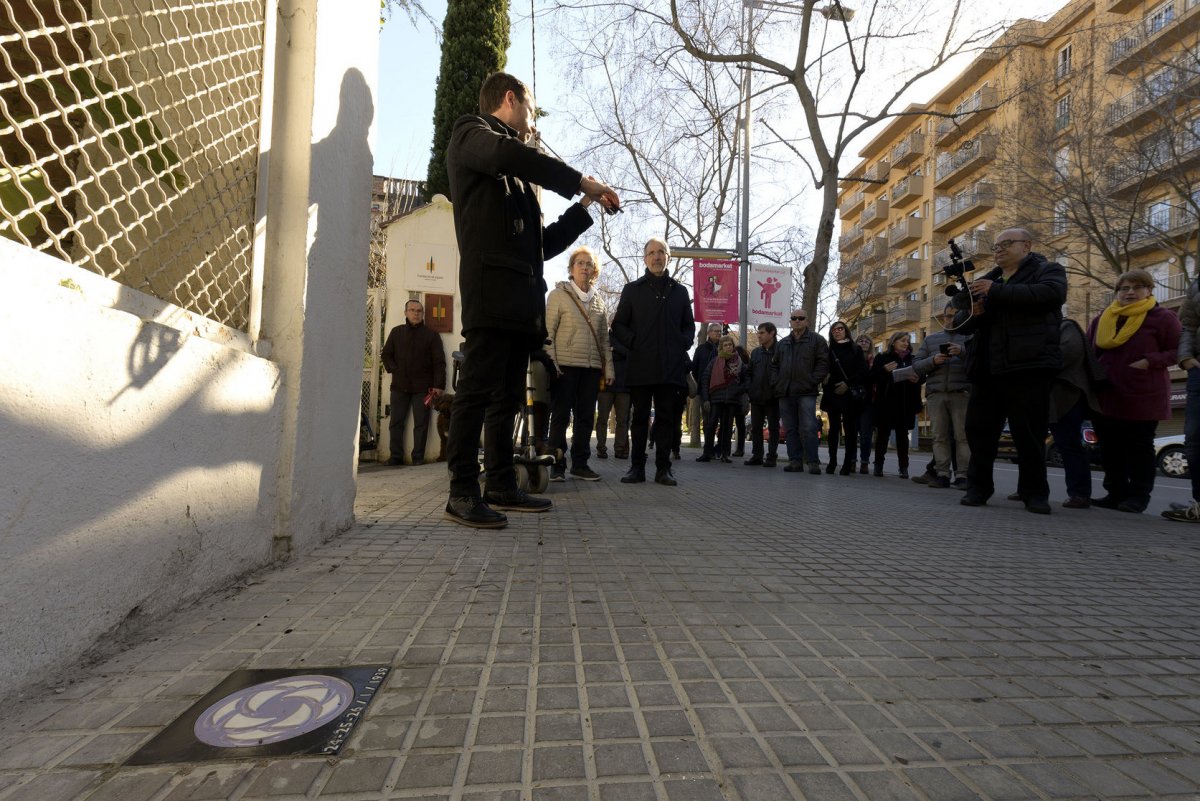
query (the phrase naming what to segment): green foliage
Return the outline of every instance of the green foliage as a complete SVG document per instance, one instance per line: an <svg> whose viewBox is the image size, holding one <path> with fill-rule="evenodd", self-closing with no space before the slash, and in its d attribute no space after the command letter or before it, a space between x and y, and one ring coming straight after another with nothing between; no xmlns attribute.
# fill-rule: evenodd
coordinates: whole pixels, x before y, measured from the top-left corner
<svg viewBox="0 0 1200 801"><path fill-rule="evenodd" d="M442 54L435 101L433 140L425 190L427 199L436 194L450 195L444 156L454 123L462 114L477 113L479 90L486 75L504 68L509 41L508 0L449 0L443 31Z"/></svg>
<svg viewBox="0 0 1200 801"><path fill-rule="evenodd" d="M145 110L131 93L117 94L113 86L91 75L86 68L77 67L65 74L34 83L65 107L71 107L83 100L88 118L104 140L123 149L135 161L156 175L161 182L177 191L187 185L187 179L183 172L174 168L180 165L180 160L155 125L146 118ZM0 169L0 205L8 215L14 217L49 199L53 194L48 177L42 170L31 166L18 166L12 171ZM0 235L18 241L36 239L41 231L41 222L37 215L27 215L18 225L19 233L6 227L0 231Z"/></svg>

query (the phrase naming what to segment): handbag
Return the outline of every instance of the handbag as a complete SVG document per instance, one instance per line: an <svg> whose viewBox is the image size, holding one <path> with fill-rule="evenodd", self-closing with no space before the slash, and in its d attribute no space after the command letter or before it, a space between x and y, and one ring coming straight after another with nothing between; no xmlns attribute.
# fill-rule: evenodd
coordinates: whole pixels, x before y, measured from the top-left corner
<svg viewBox="0 0 1200 801"><path fill-rule="evenodd" d="M866 398L866 390L864 386L858 385L849 385L848 376L845 371L832 347L830 347L829 352L846 382L849 388L848 393L851 399L857 402L863 402Z"/></svg>
<svg viewBox="0 0 1200 801"><path fill-rule="evenodd" d="M601 345L597 333L579 299L572 288L568 288L565 290L571 298L584 319L592 336L601 360L601 375L599 381L599 391L605 391L607 387L606 372L607 374L607 362L604 349Z"/></svg>

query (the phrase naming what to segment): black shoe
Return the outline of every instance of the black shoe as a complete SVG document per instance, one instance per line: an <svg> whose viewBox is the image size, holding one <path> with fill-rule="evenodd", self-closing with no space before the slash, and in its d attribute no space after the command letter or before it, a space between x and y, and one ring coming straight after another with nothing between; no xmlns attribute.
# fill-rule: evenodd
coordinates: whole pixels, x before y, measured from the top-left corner
<svg viewBox="0 0 1200 801"><path fill-rule="evenodd" d="M814 475L821 475L821 470L819 462L814 462L809 464L808 469L808 473Z"/></svg>
<svg viewBox="0 0 1200 801"><path fill-rule="evenodd" d="M826 464L825 473L828 474L834 474L837 468L836 462L831 461Z"/></svg>
<svg viewBox="0 0 1200 801"><path fill-rule="evenodd" d="M804 467L803 462L797 461L789 461L787 465L783 469L784 472L800 473L804 472Z"/></svg>
<svg viewBox="0 0 1200 801"><path fill-rule="evenodd" d="M626 450L616 449L614 452L614 458L619 460L623 460L628 459L628 451Z"/></svg>
<svg viewBox="0 0 1200 801"><path fill-rule="evenodd" d="M744 456L744 448L739 448L733 452L732 456L736 458L740 458Z"/></svg>
<svg viewBox="0 0 1200 801"><path fill-rule="evenodd" d="M842 476L847 476L853 473L853 463L845 463L842 467L837 473Z"/></svg>
<svg viewBox="0 0 1200 801"><path fill-rule="evenodd" d="M554 482L565 482L565 476L566 472L565 467L558 465L553 465L551 469L549 481Z"/></svg>
<svg viewBox="0 0 1200 801"><path fill-rule="evenodd" d="M401 467L405 465L402 457L398 456L393 456L389 458L386 464L389 466Z"/></svg>
<svg viewBox="0 0 1200 801"><path fill-rule="evenodd" d="M1144 512L1148 504L1134 499L1126 499L1117 505L1116 509L1119 511L1139 514Z"/></svg>
<svg viewBox="0 0 1200 801"><path fill-rule="evenodd" d="M508 521L507 516L492 509L480 498L468 496L450 498L445 508L444 518L474 528L494 529L506 527Z"/></svg>
<svg viewBox="0 0 1200 801"><path fill-rule="evenodd" d="M762 464L764 467L773 468L777 466L777 455L769 455L763 458Z"/></svg>
<svg viewBox="0 0 1200 801"><path fill-rule="evenodd" d="M681 459L680 451L677 449L672 451L672 455L671 456L672 460L677 461Z"/></svg>
<svg viewBox="0 0 1200 801"><path fill-rule="evenodd" d="M1007 500L1011 501L1022 502L1024 498L1018 493L1014 492L1007 496Z"/></svg>
<svg viewBox="0 0 1200 801"><path fill-rule="evenodd" d="M484 501L489 505L497 509L524 512L545 512L550 510L554 504L550 499L532 496L522 490L517 489L507 492L485 492Z"/></svg>
<svg viewBox="0 0 1200 801"><path fill-rule="evenodd" d="M719 462L724 463L732 463L732 459L730 457L726 456L723 456L719 457Z"/></svg>
<svg viewBox="0 0 1200 801"><path fill-rule="evenodd" d="M873 470L872 475L875 477L883 477L884 473L883 474L883 469L881 465L876 465Z"/></svg>
<svg viewBox="0 0 1200 801"><path fill-rule="evenodd" d="M928 471L911 479L914 483L927 485L937 478L937 474Z"/></svg>
<svg viewBox="0 0 1200 801"><path fill-rule="evenodd" d="M898 472L898 477L901 479L909 479L909 475L906 469L900 469Z"/></svg>
<svg viewBox="0 0 1200 801"><path fill-rule="evenodd" d="M967 490L968 486L967 480L965 476L960 476L955 478L951 485L954 489L962 491Z"/></svg>
<svg viewBox="0 0 1200 801"><path fill-rule="evenodd" d="M620 482L629 484L636 483L643 483L647 480L644 466L633 465L622 478L621 476Z"/></svg>
<svg viewBox="0 0 1200 801"><path fill-rule="evenodd" d="M930 488L941 489L948 489L951 485L950 480L948 476L941 476L935 475L929 479L926 485Z"/></svg>
<svg viewBox="0 0 1200 801"><path fill-rule="evenodd" d="M606 448L597 446L596 454L597 458L602 459L608 459L608 453Z"/></svg>
<svg viewBox="0 0 1200 801"><path fill-rule="evenodd" d="M1031 498L1025 502L1025 507L1026 511L1033 513L1046 515L1051 514L1051 508L1047 499L1041 498Z"/></svg>
<svg viewBox="0 0 1200 801"><path fill-rule="evenodd" d="M1121 499L1116 498L1111 495L1107 495L1101 498L1092 500L1092 505L1098 507L1106 509L1117 509L1122 501Z"/></svg>
<svg viewBox="0 0 1200 801"><path fill-rule="evenodd" d="M961 505L973 507L980 507L986 505L988 499L986 496L980 495L968 490L964 496L960 500Z"/></svg>
<svg viewBox="0 0 1200 801"><path fill-rule="evenodd" d="M654 482L666 486L677 486L677 482L670 467L657 469Z"/></svg>
<svg viewBox="0 0 1200 801"><path fill-rule="evenodd" d="M760 456L752 456L751 458L744 461L744 465L749 466L760 466L764 464L764 459Z"/></svg>
<svg viewBox="0 0 1200 801"><path fill-rule="evenodd" d="M860 463L859 474L866 475L870 472L869 463L865 461Z"/></svg>
<svg viewBox="0 0 1200 801"><path fill-rule="evenodd" d="M583 466L573 466L570 472L573 477L587 481L599 481L602 477L584 464Z"/></svg>
<svg viewBox="0 0 1200 801"><path fill-rule="evenodd" d="M712 461L712 455L708 454L703 454L695 459L696 462L708 462Z"/></svg>

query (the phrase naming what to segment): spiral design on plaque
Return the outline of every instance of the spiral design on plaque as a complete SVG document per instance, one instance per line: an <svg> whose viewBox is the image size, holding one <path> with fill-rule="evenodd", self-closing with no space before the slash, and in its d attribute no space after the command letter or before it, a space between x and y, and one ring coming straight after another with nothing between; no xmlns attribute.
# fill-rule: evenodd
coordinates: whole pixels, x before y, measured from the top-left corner
<svg viewBox="0 0 1200 801"><path fill-rule="evenodd" d="M261 683L229 695L207 708L195 722L194 731L196 738L207 745L225 748L261 746L293 738L314 730L336 718L350 705L354 698L353 686L341 679L324 675L302 675Z"/></svg>

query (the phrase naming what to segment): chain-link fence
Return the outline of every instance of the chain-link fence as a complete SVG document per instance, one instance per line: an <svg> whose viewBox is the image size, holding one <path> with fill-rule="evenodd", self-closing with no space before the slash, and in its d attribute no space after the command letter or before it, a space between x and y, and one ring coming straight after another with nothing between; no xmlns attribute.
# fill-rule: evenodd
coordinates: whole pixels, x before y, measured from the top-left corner
<svg viewBox="0 0 1200 801"><path fill-rule="evenodd" d="M265 1L259 0L5 0L0 5L0 234L235 328L248 328L261 101Z"/></svg>

